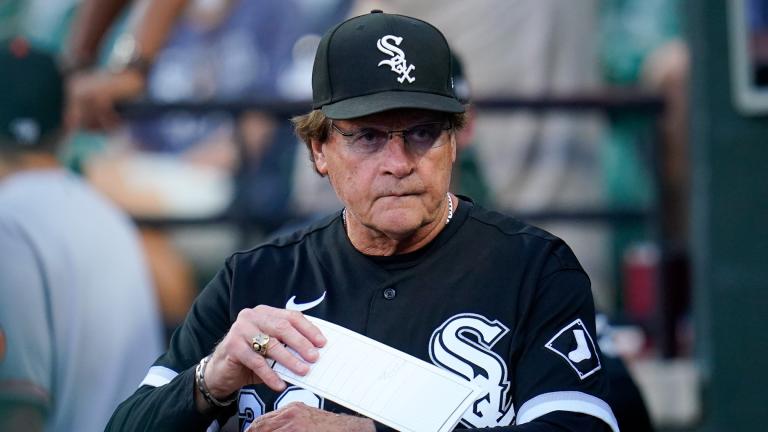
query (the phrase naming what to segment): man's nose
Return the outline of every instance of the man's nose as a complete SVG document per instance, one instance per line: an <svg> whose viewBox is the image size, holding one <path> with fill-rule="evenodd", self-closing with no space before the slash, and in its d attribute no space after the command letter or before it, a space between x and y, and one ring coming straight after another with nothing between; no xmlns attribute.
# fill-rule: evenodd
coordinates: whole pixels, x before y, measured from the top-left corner
<svg viewBox="0 0 768 432"><path fill-rule="evenodd" d="M408 151L407 145L402 131L390 131L388 134L388 139L382 153L383 161L381 165L385 172L399 178L405 177L411 174L415 167L414 155Z"/></svg>

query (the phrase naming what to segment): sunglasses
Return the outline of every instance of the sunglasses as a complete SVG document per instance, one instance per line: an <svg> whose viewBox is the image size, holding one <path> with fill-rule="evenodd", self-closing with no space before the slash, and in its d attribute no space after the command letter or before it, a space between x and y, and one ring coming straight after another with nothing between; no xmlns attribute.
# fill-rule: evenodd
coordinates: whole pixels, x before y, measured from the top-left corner
<svg viewBox="0 0 768 432"><path fill-rule="evenodd" d="M451 124L448 120L440 122L430 122L418 124L406 129L396 130L385 130L372 127L367 127L352 131L343 131L331 122L332 128L345 138L349 149L356 153L370 155L379 152L388 142L394 134L401 134L408 151L413 154L422 155L431 149L440 146L446 142L438 140L444 131L451 129Z"/></svg>

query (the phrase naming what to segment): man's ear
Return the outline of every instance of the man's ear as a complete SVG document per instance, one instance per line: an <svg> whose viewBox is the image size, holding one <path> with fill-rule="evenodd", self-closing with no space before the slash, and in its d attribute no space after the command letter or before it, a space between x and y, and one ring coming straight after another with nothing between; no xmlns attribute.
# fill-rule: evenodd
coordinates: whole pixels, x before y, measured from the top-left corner
<svg viewBox="0 0 768 432"><path fill-rule="evenodd" d="M310 139L310 145L316 170L321 176L325 176L328 174L327 165L327 161L324 152L324 143L319 140L315 139Z"/></svg>

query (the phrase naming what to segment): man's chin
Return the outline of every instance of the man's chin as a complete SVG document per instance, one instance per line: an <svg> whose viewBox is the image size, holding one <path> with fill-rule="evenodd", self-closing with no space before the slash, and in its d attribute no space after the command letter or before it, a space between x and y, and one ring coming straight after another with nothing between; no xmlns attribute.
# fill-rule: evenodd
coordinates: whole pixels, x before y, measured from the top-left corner
<svg viewBox="0 0 768 432"><path fill-rule="evenodd" d="M397 210L393 211L388 211L383 214L375 221L376 229L384 233L388 237L399 240L410 236L416 233L423 225L423 219L418 212L405 210Z"/></svg>

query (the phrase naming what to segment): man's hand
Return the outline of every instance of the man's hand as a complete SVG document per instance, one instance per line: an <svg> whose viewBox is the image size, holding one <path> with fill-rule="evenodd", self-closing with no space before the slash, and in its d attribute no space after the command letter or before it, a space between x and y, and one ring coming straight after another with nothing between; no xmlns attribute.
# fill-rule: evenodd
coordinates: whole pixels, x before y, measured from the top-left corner
<svg viewBox="0 0 768 432"><path fill-rule="evenodd" d="M283 390L286 386L285 382L271 369L267 358L255 352L252 347L252 338L259 334L265 334L269 336L267 357L275 360L296 374L303 375L309 372L308 362L315 362L319 357L318 349L327 342L320 330L299 312L260 305L254 308L242 310L222 342L217 346L205 370L205 383L212 396L218 399L224 399L245 385L263 383L277 391ZM196 390L196 400L199 411L205 411L208 407L198 390ZM291 352L286 348L290 348L298 354Z"/></svg>
<svg viewBox="0 0 768 432"><path fill-rule="evenodd" d="M333 413L305 405L299 402L294 402L279 410L270 412L255 419L247 431L248 432L290 431L301 432L309 431L318 432L341 432L345 431L356 432L375 432L375 427L373 421L367 418Z"/></svg>
<svg viewBox="0 0 768 432"><path fill-rule="evenodd" d="M120 119L115 110L115 103L135 98L142 94L145 88L145 76L137 70L128 69L118 73L106 71L89 72L76 74L68 78L67 86L68 100L65 117L67 125L71 128L82 128L97 131L108 131L118 126Z"/></svg>

